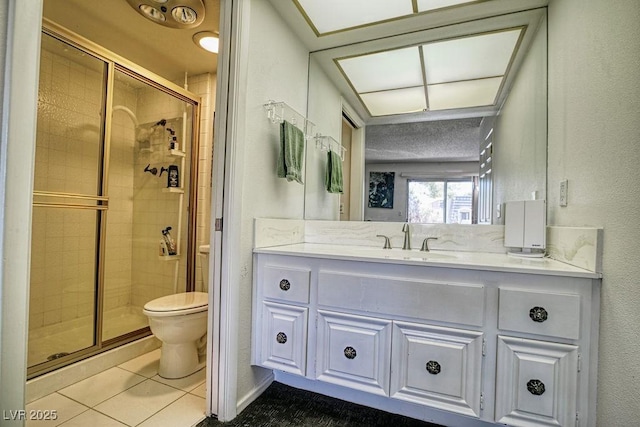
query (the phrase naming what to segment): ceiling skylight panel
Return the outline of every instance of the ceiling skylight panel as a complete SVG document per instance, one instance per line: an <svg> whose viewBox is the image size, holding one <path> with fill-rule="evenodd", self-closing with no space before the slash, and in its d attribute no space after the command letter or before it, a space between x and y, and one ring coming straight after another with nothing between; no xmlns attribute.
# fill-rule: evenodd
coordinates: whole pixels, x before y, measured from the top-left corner
<svg viewBox="0 0 640 427"><path fill-rule="evenodd" d="M493 105L502 81L503 77L483 79L431 85L428 86L429 105L429 110L443 110L447 109L477 107Z"/></svg>
<svg viewBox="0 0 640 427"><path fill-rule="evenodd" d="M414 88L409 88L379 92L366 93L359 95L372 116L377 116L399 114L423 111L426 107L425 95L423 86Z"/></svg>
<svg viewBox="0 0 640 427"><path fill-rule="evenodd" d="M412 1L408 0L296 0L314 26L319 34L323 34L396 18L413 14Z"/></svg>
<svg viewBox="0 0 640 427"><path fill-rule="evenodd" d="M456 5L474 2L478 0L417 0L418 12L423 12L443 8Z"/></svg>
<svg viewBox="0 0 640 427"><path fill-rule="evenodd" d="M352 85L358 93L410 87L423 85L422 70L418 47L411 47L338 60L340 66Z"/></svg>
<svg viewBox="0 0 640 427"><path fill-rule="evenodd" d="M428 84L458 81L500 76L504 75L510 62L522 30L517 29L505 31L431 43L422 46L424 55L426 78ZM453 56L451 52L457 52Z"/></svg>

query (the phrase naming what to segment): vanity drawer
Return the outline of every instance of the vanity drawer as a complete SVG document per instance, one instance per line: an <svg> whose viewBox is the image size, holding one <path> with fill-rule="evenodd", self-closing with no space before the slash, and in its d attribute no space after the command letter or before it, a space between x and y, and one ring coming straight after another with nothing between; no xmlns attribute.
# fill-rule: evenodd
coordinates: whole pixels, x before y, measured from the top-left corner
<svg viewBox="0 0 640 427"><path fill-rule="evenodd" d="M580 335L580 295L570 294L528 291L518 289L500 288L499 293L499 312L498 325L499 329L525 333L529 333L578 340Z"/></svg>
<svg viewBox="0 0 640 427"><path fill-rule="evenodd" d="M377 276L320 270L318 278L318 304L320 305L387 315L395 315L425 320L445 322L482 327L484 323L485 313L485 289L483 285L450 283L395 277Z"/></svg>
<svg viewBox="0 0 640 427"><path fill-rule="evenodd" d="M380 395L388 396L391 365L391 346L392 322L388 320L351 315L318 310L316 369L316 378L323 381Z"/></svg>
<svg viewBox="0 0 640 427"><path fill-rule="evenodd" d="M280 266L266 265L264 268L264 280L263 287L264 297L274 299L285 301L305 304L309 304L310 273L310 269L298 269Z"/></svg>

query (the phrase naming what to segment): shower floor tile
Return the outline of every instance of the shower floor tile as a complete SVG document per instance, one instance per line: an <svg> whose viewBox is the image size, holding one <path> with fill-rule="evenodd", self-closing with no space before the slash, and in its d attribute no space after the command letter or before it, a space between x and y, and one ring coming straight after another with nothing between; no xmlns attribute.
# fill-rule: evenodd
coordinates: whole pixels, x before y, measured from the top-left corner
<svg viewBox="0 0 640 427"><path fill-rule="evenodd" d="M56 411L58 419L47 421L28 421L26 427L43 427L56 426L73 427L77 426L108 427L164 427L193 427L205 418L205 378L206 372L204 368L189 377L175 380L168 380L157 376L157 368L161 352L157 349L44 397L27 405L28 410L41 410Z"/></svg>
<svg viewBox="0 0 640 427"><path fill-rule="evenodd" d="M72 353L93 345L93 315L83 317L38 328L29 331L28 354L28 366L33 366L47 361L49 357L53 356L59 353ZM104 319L103 339L113 338L148 326L148 318L142 314L142 308L133 306L127 306L104 312Z"/></svg>

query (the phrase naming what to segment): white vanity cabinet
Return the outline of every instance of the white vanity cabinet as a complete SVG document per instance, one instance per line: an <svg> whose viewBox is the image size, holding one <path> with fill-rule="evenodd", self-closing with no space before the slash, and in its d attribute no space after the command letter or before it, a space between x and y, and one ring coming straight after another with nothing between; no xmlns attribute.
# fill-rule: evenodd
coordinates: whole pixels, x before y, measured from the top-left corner
<svg viewBox="0 0 640 427"><path fill-rule="evenodd" d="M498 326L502 335L498 335L496 390L496 421L514 426L545 425L573 425L578 415L576 411L579 363L582 349L579 345L581 320L581 293L543 292L501 287L499 291L499 305ZM519 338L520 334L534 334L540 336L540 340ZM570 344L562 344L559 340Z"/></svg>
<svg viewBox="0 0 640 427"><path fill-rule="evenodd" d="M300 375L306 375L307 339L309 309L310 269L299 269L282 266L265 266L261 273L261 295L260 308L254 311L254 315L259 313L259 322L255 322L260 329L258 333L254 330L255 336L260 336L258 365Z"/></svg>
<svg viewBox="0 0 640 427"><path fill-rule="evenodd" d="M506 425L515 426L595 426L595 406L599 296L599 281L595 275L547 271L532 263L530 267L494 270L483 266L454 265L450 266L368 260L347 260L327 255L270 253L268 248L255 253L253 364L276 370L276 378L295 378L296 385L345 399L445 425L468 426Z"/></svg>

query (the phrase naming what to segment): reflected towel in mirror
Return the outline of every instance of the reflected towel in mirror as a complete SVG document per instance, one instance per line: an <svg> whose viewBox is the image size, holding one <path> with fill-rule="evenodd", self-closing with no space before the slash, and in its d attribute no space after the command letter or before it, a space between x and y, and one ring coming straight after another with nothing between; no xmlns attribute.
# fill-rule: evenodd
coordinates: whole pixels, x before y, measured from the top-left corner
<svg viewBox="0 0 640 427"><path fill-rule="evenodd" d="M303 132L295 126L287 121L283 121L280 126L280 150L277 161L277 168L276 172L278 177L285 178L289 181L296 181L303 185L302 174L302 162L304 151L305 140Z"/></svg>
<svg viewBox="0 0 640 427"><path fill-rule="evenodd" d="M327 166L325 176L325 187L329 193L343 193L343 178L342 161L340 155L331 150L328 154Z"/></svg>

